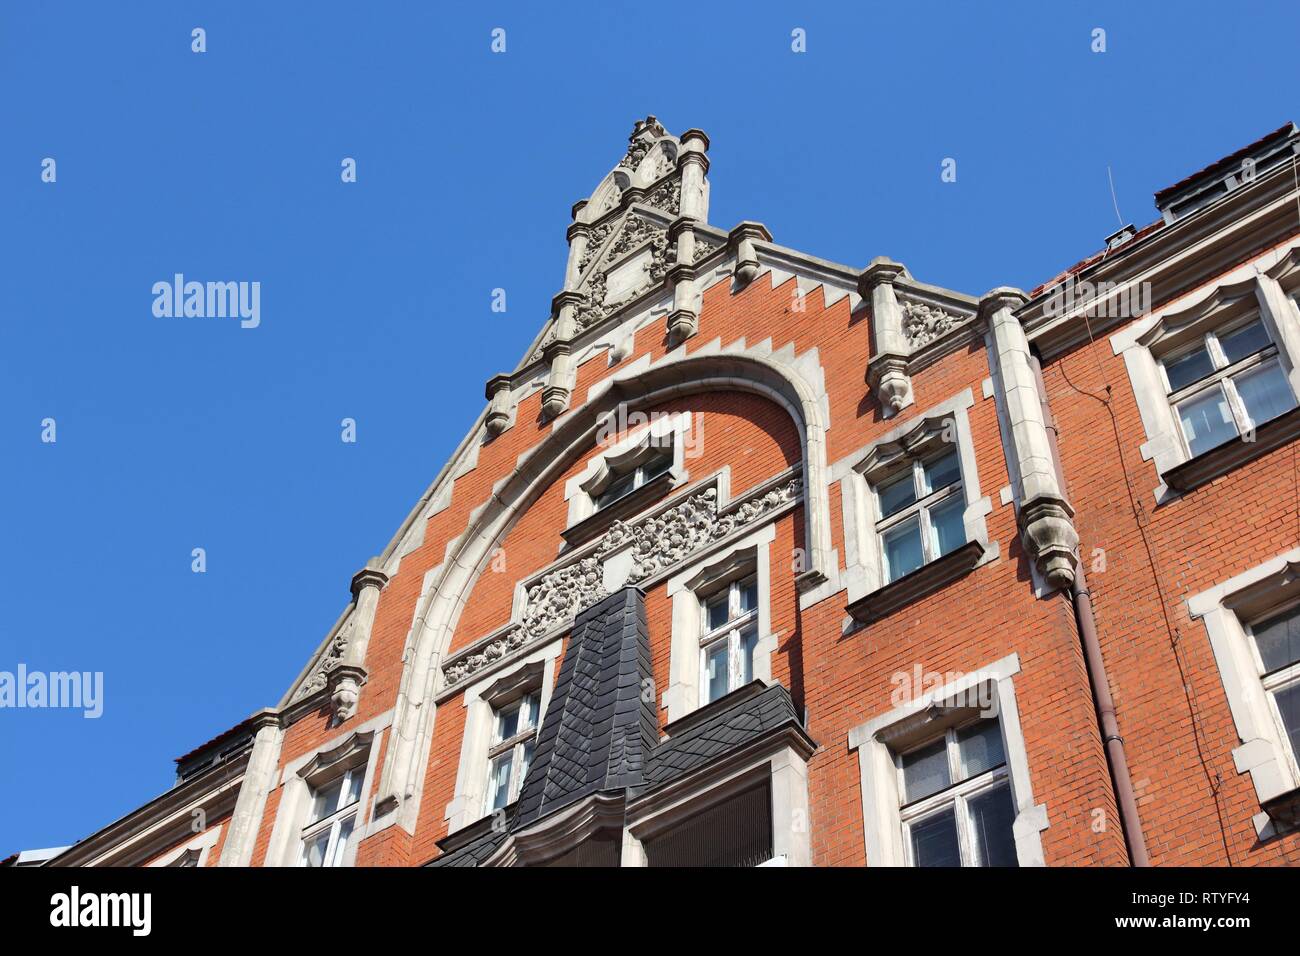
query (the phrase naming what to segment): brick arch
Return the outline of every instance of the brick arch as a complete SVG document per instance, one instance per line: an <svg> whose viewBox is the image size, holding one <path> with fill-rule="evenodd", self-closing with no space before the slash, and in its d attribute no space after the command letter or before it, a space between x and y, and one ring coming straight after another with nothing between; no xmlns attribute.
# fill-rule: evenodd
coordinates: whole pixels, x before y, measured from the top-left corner
<svg viewBox="0 0 1300 956"><path fill-rule="evenodd" d="M558 418L550 434L520 458L516 470L496 485L490 498L471 514L469 528L450 544L436 579L415 615L420 624L411 652L404 665L395 709L392 742L387 751L378 796L377 815L397 814L397 822L414 834L435 710L432 704L439 664L448 651L462 611L474 585L491 561L492 555L518 519L593 443L603 419L622 405L629 411L646 411L673 398L720 389L753 393L767 397L787 411L798 433L802 460L805 515L804 525L809 568L798 580L802 591L831 579L837 571L831 546L826 447L827 413L822 392L808 377L810 371L821 381L815 352L795 361L757 352L669 357L647 368L632 367L591 388L586 403Z"/></svg>

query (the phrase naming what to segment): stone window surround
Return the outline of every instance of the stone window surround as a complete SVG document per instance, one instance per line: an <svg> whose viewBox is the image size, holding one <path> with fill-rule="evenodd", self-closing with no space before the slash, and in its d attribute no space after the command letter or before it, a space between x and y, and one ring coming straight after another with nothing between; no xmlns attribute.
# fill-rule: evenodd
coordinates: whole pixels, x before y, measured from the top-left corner
<svg viewBox="0 0 1300 956"><path fill-rule="evenodd" d="M1183 440L1180 426L1172 409L1158 360L1163 344L1177 336L1178 341L1230 323L1257 311L1278 351L1279 358L1295 396L1300 400L1300 312L1293 297L1300 288L1300 239L1239 266L1189 294L1133 322L1109 338L1114 354L1123 357L1147 439L1140 449L1143 459L1153 461L1162 480L1154 491L1158 504L1178 495L1163 479L1168 472L1191 459Z"/></svg>
<svg viewBox="0 0 1300 956"><path fill-rule="evenodd" d="M299 866L301 850L301 833L310 811L313 790L349 769L365 766L353 838L345 853L344 866L354 866L359 845L370 834L369 827L373 820L372 800L376 770L384 731L391 723L393 713L389 711L333 738L321 746L288 762L279 776L282 792L264 862L264 866Z"/></svg>
<svg viewBox="0 0 1300 956"><path fill-rule="evenodd" d="M692 414L688 411L654 417L644 426L591 458L583 470L565 483L564 496L568 506L567 526L571 528L596 512L595 500L615 476L630 465L642 464L655 445L662 452L664 444L671 443L672 464L669 471L673 488L679 487L689 479L685 464L687 437L692 428Z"/></svg>
<svg viewBox="0 0 1300 956"><path fill-rule="evenodd" d="M189 857L195 859L197 868L208 866L208 859L219 838L223 828L221 823L203 831L188 841L148 864L149 867L165 868L180 866L183 858Z"/></svg>
<svg viewBox="0 0 1300 956"><path fill-rule="evenodd" d="M761 865L803 867L812 866L807 760L810 754L782 736L733 764L692 776L628 803L621 862L622 867L646 867L647 861L643 847L644 842L705 810L738 794L766 778L769 784L772 820L773 860Z"/></svg>
<svg viewBox="0 0 1300 956"><path fill-rule="evenodd" d="M1248 773L1261 806L1300 788L1300 755L1292 754L1265 692L1246 625L1300 597L1300 547L1279 555L1187 599L1189 614L1204 623L1240 744L1231 752L1238 773ZM1252 818L1258 836L1263 840L1275 834L1278 828L1263 809Z"/></svg>
<svg viewBox="0 0 1300 956"><path fill-rule="evenodd" d="M1016 815L1012 828L1019 866L1045 866L1040 832L1048 827L1047 805L1034 803L1026 749L1012 679L1021 671L1018 655L1014 653L972 673L965 674L849 731L848 749L858 751L866 857L868 866L903 866L907 858L903 843L897 768L892 747L882 739L890 730L912 720L923 720L930 707L970 695L983 687L995 699Z"/></svg>
<svg viewBox="0 0 1300 956"><path fill-rule="evenodd" d="M698 710L701 693L701 595L723 584L750 574L756 574L758 594L758 639L753 658L753 678L771 684L771 659L779 638L772 632L770 547L776 536L776 524L774 520L737 540L725 549L702 557L668 579L665 592L672 602L672 629L668 688L662 695L661 704L667 712L666 721L670 723Z"/></svg>
<svg viewBox="0 0 1300 956"><path fill-rule="evenodd" d="M449 835L484 818L489 768L488 754L494 722L494 706L512 699L523 692L537 689L541 691L538 715L538 729L542 726L554 686L556 673L564 643L561 637L523 657L506 674L492 673L464 688L461 705L466 711L454 796L445 811Z"/></svg>
<svg viewBox="0 0 1300 956"><path fill-rule="evenodd" d="M968 388L955 396L904 422L835 463L831 469L831 481L840 481L846 561L847 604L852 604L885 586L880 536L876 530L878 519L874 485L876 478L914 455L911 451L892 453L885 451L885 446L921 438L927 430L941 432L947 419L955 426L963 494L966 502L963 519L967 541L980 543L985 550L976 567L994 560L1000 555L997 543L989 541L986 517L992 510L991 498L980 494L979 478L968 411L974 404L973 391ZM943 439L936 434L929 444Z"/></svg>

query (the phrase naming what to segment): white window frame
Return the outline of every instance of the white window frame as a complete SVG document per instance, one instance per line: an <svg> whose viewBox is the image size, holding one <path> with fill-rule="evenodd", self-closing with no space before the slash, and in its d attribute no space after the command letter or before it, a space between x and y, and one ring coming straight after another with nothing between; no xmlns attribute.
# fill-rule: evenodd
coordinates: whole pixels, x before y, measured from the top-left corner
<svg viewBox="0 0 1300 956"><path fill-rule="evenodd" d="M906 866L915 866L911 836L911 827L932 818L950 808L954 811L962 867L973 866L976 853L967 804L971 799L980 796L1005 783L1009 786L1009 773L1006 761L965 780L960 780L960 763L957 740L957 732L979 723L978 719L945 728L943 735L950 779L958 782L914 803L900 805L899 812ZM905 800L904 758L914 752L930 747L938 740L937 736L894 752L898 791L901 799Z"/></svg>
<svg viewBox="0 0 1300 956"><path fill-rule="evenodd" d="M953 675L950 681L850 730L847 747L858 754L863 807L864 840L867 866L908 866L910 853L904 839L902 790L895 741L902 732L924 725L933 709L975 699L990 701L993 712L981 716L996 716L1002 737L1006 771L1015 812L1012 829L1019 867L1045 866L1040 832L1048 828L1048 805L1034 803L1026 749L1012 680L1020 671L1019 655L1013 654L973 672Z"/></svg>
<svg viewBox="0 0 1300 956"><path fill-rule="evenodd" d="M1171 397L1162 361L1176 356L1190 340L1203 340L1205 333L1227 331L1256 314L1262 320L1291 389L1293 399L1300 399L1300 310L1292 296L1300 285L1300 239L1237 267L1159 309L1134 320L1108 338L1114 354L1123 358L1147 440L1139 447L1144 460L1153 461L1162 480L1153 492L1158 503L1176 496L1177 492L1164 483L1163 476L1192 457L1174 406L1189 397L1181 392ZM1242 409L1238 425L1247 419Z"/></svg>
<svg viewBox="0 0 1300 956"><path fill-rule="evenodd" d="M739 578L755 577L757 583L758 597L757 615L758 637L753 655L752 678L767 683L772 681L772 658L778 639L772 628L772 590L770 548L776 537L776 518L718 551L704 554L667 580L666 593L672 603L672 629L668 687L660 697L668 723L677 720L703 706L705 665L701 638L706 637L702 596L715 594L721 586Z"/></svg>
<svg viewBox="0 0 1300 956"><path fill-rule="evenodd" d="M840 481L845 548L846 604L852 604L891 583L886 572L883 540L880 533L881 514L875 487L915 458L937 450L935 443L946 431L955 441L961 475L960 492L965 502L963 525L967 542L978 542L984 549L976 568L999 558L999 544L989 538L986 517L994 508L990 497L982 495L969 414L976 401L972 389L967 389L900 424L831 465L831 481Z"/></svg>
<svg viewBox="0 0 1300 956"><path fill-rule="evenodd" d="M567 526L571 527L633 493L643 482L610 502L598 503L600 496L609 485L630 471L639 471L651 460L662 456L669 460L669 489L679 487L689 479L686 463L687 457L695 452L692 441L692 415L689 411L655 416L647 424L592 456L582 470L566 482L564 496L568 506ZM612 430L619 425L614 412L597 430L598 440L603 430ZM628 412L620 405L625 419L646 413Z"/></svg>
<svg viewBox="0 0 1300 956"><path fill-rule="evenodd" d="M1276 700L1277 693L1300 686L1300 659L1271 673L1266 673L1254 631L1255 625L1271 620L1286 613L1300 611L1300 597L1253 616L1244 628L1249 638L1249 643L1260 681L1270 705L1270 712L1277 725L1280 740L1293 769L1300 778L1300 755L1292 745L1289 733Z"/></svg>
<svg viewBox="0 0 1300 956"><path fill-rule="evenodd" d="M541 719L541 690L540 685L507 702L493 708L493 726L492 742L488 750L488 778L485 788L484 815L488 815L513 803L518 799L527 770L524 761L524 752L529 744L536 745ZM493 788L498 761L507 756L511 759L510 778L507 783L507 799L501 807L493 806ZM515 733L508 738L501 738L501 725L506 716L512 713L522 713L526 704L532 721L526 725L518 725Z"/></svg>
<svg viewBox="0 0 1300 956"><path fill-rule="evenodd" d="M340 781L339 800L346 794L357 794L349 803L336 807L315 821L309 817L300 834L299 866L308 867L309 846L317 841L322 834L328 834L325 851L322 855L322 868L346 866L347 852L353 845L358 834L360 813L364 797L360 789L363 783L365 767L364 765L346 770L341 774L319 783L311 788L313 810L318 792ZM351 828L341 857L337 846L344 823L351 823Z"/></svg>
<svg viewBox="0 0 1300 956"><path fill-rule="evenodd" d="M915 501L894 514L877 518L876 532L881 552L881 565L884 581L889 584L903 575L894 575L888 561L887 538L889 533L916 519L922 547L922 567L940 557L934 528L930 516L931 511L950 502L954 498L965 499L960 474L960 452L951 448L910 459L902 467L882 476L873 483L872 488L876 504L876 515L883 515L883 508L880 503L882 488L902 478L901 472L910 471ZM928 490L924 467L950 455L955 454L958 460L959 474L957 481L936 490Z"/></svg>
<svg viewBox="0 0 1300 956"><path fill-rule="evenodd" d="M263 865L295 867L302 865L302 836L310 818L315 789L327 784L346 771L360 771L362 775L356 821L343 858L340 862L341 867L354 865L359 844L368 836L373 817L375 778L384 731L391 725L393 713L390 709L347 732L337 735L320 746L289 761L274 780L282 791Z"/></svg>
<svg viewBox="0 0 1300 956"><path fill-rule="evenodd" d="M724 695L740 688L745 683L741 632L752 627L755 633L755 653L760 635L758 621L758 576L755 572L728 582L719 589L700 595L701 632L700 643L701 702L712 703L707 699L708 687L708 659L712 651L721 643L725 642L727 650L728 674L727 688ZM717 628L708 630L708 609L720 595L725 590L727 603L727 620ZM747 612L740 609L741 594L749 585L753 585L755 596L754 605ZM753 669L751 656L751 675Z"/></svg>
<svg viewBox="0 0 1300 956"><path fill-rule="evenodd" d="M1300 601L1300 547L1275 557L1187 599L1189 615L1204 624L1226 696L1239 744L1232 752L1237 773L1249 774L1261 809L1252 819L1258 836L1265 840L1279 830L1263 807L1275 799L1300 790L1300 758L1292 750L1272 694L1295 671L1300 678L1300 669L1293 666L1270 680L1264 680L1262 664L1250 627Z"/></svg>
<svg viewBox="0 0 1300 956"><path fill-rule="evenodd" d="M444 811L449 834L474 824L488 814L490 759L496 725L494 706L526 692L537 690L540 694L537 724L540 732L550 700L564 640L558 638L524 656L506 671L491 673L457 688L465 714L454 794ZM439 709L454 706L454 697L440 701Z"/></svg>

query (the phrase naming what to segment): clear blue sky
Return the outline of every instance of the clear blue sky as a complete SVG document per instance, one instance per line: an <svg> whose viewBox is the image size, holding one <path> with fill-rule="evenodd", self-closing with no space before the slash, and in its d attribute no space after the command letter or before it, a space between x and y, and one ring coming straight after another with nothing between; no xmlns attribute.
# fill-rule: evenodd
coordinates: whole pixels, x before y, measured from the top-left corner
<svg viewBox="0 0 1300 956"><path fill-rule="evenodd" d="M726 229L745 218L766 222L778 242L854 266L889 254L920 279L975 294L1000 284L1031 287L1095 249L1117 226L1105 170L1111 164L1123 218L1141 225L1155 218L1150 193L1297 116L1299 8L1292 4L985 3L643 4L435 4L239 2L11 3L0 6L0 491L2 495L0 669L103 671L106 702L98 721L67 711L0 710L0 854L79 840L171 786L172 759L280 697L346 603L350 575L383 546L479 412L485 379L516 364L561 286L569 211L621 156L634 118L654 112L672 132L699 126L712 136L712 222ZM179 271L194 279L260 281L261 327L245 331L231 320L155 319L151 286ZM340 183L342 158L357 159L358 183ZM190 52L193 27L207 29L207 53ZM489 310L494 287L507 289L507 314ZM957 159L957 183L939 181L943 158ZM492 28L506 29L507 53L489 51ZM342 418L357 420L358 442L340 441ZM207 573L191 573L193 548L207 549ZM790 52L793 28L807 30L807 53ZM43 158L57 160L57 183L40 182ZM1093 27L1106 29L1107 52L1090 52ZM44 418L57 420L57 443L40 442Z"/></svg>

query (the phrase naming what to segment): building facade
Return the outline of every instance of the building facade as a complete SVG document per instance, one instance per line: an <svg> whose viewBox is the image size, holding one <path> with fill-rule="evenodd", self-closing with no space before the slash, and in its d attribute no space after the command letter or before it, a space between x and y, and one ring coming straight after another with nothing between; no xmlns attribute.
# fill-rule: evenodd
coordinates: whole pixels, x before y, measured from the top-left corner
<svg viewBox="0 0 1300 956"><path fill-rule="evenodd" d="M1280 865L1300 861L1300 202L1295 179L1300 132L1290 124L1155 195L1159 221L1109 237L1103 250L1030 292L1001 287L978 297L927 282L885 257L851 268L781 246L757 221L720 229L709 221L709 137L695 128L673 136L650 116L636 124L624 156L571 216L568 263L550 317L517 367L488 381L484 411L383 552L352 578L350 603L283 699L180 759L175 788L47 861L54 866Z"/></svg>

